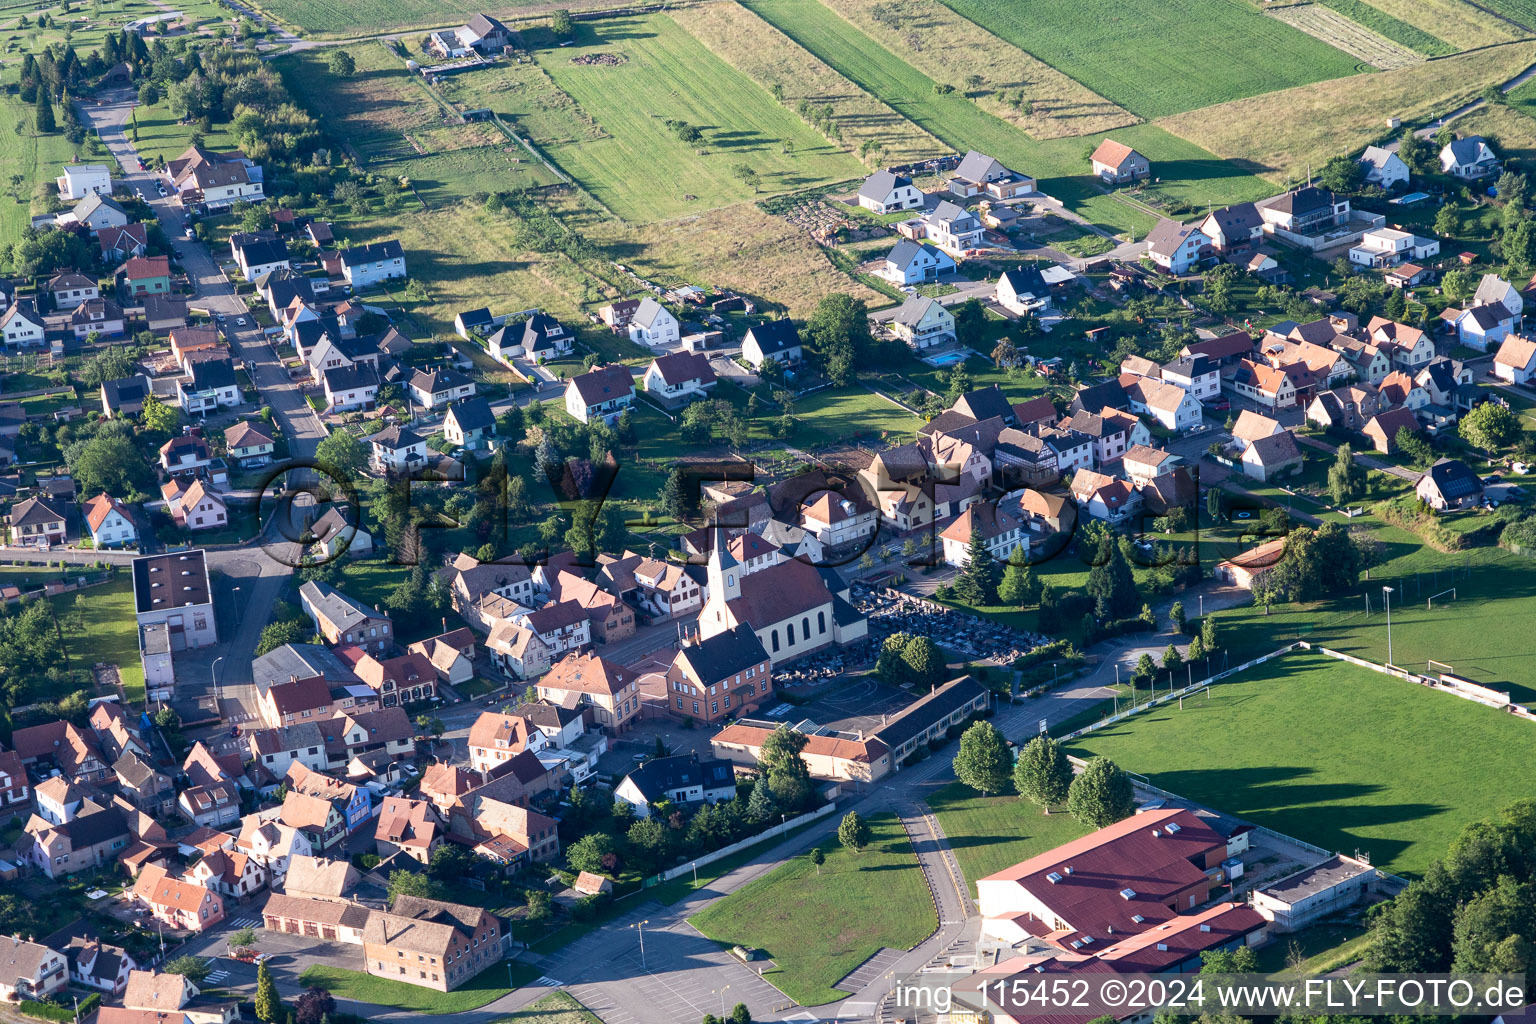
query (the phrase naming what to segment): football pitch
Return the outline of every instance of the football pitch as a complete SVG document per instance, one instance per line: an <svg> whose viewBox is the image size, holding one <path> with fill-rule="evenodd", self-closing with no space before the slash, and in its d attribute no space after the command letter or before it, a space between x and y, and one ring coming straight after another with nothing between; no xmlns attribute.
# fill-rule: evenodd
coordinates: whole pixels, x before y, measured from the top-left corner
<svg viewBox="0 0 1536 1024"><path fill-rule="evenodd" d="M1081 737L1068 747L1077 756L1104 755L1158 787L1275 830L1342 853L1366 852L1377 867L1410 875L1422 873L1468 823L1490 817L1511 802L1536 794L1528 768L1536 754L1536 724L1468 701L1320 655L1299 652L1271 661L1178 706L1162 707Z"/></svg>

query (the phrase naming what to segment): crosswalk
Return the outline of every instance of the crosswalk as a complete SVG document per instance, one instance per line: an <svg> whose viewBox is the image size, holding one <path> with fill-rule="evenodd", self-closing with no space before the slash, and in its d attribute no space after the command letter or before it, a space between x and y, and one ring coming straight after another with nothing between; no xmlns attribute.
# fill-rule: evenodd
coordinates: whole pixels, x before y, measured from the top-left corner
<svg viewBox="0 0 1536 1024"><path fill-rule="evenodd" d="M212 971L205 980L217 984L223 983L229 976L229 971L220 969Z"/></svg>
<svg viewBox="0 0 1536 1024"><path fill-rule="evenodd" d="M559 988L563 986L563 982L547 975L543 975L535 980L534 985L538 986L554 988Z"/></svg>
<svg viewBox="0 0 1536 1024"><path fill-rule="evenodd" d="M226 920L231 927L238 929L247 928L253 928L262 924L262 919L258 917L244 916Z"/></svg>

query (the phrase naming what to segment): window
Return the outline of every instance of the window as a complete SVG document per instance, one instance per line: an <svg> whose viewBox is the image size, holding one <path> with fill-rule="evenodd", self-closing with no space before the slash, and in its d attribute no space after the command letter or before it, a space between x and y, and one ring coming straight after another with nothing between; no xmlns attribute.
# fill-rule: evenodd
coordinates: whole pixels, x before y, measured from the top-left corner
<svg viewBox="0 0 1536 1024"><path fill-rule="evenodd" d="M719 709L718 705L718 701L713 701L715 702L711 702L711 715L718 714Z"/></svg>
<svg viewBox="0 0 1536 1024"><path fill-rule="evenodd" d="M780 649L778 631L775 629L771 631L771 647L773 652L777 653Z"/></svg>
<svg viewBox="0 0 1536 1024"><path fill-rule="evenodd" d="M794 637L793 624L791 623L786 624L786 644L789 646L793 646L794 642Z"/></svg>
<svg viewBox="0 0 1536 1024"><path fill-rule="evenodd" d="M818 633L826 633L825 611L818 611Z"/></svg>
<svg viewBox="0 0 1536 1024"><path fill-rule="evenodd" d="M700 713L700 706L698 701L694 701L692 704L692 709L694 714L696 715Z"/></svg>

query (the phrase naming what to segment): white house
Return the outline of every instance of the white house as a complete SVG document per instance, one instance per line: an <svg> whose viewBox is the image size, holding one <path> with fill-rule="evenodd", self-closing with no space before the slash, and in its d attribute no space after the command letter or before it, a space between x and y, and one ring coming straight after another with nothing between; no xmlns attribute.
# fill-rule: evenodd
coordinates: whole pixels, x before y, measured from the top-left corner
<svg viewBox="0 0 1536 1024"><path fill-rule="evenodd" d="M70 310L100 296L98 280L71 270L58 272L48 280L44 287L51 294L56 310Z"/></svg>
<svg viewBox="0 0 1536 1024"><path fill-rule="evenodd" d="M981 243L985 229L976 216L953 202L945 201L921 217L926 238L950 253L963 255L966 250L978 247Z"/></svg>
<svg viewBox="0 0 1536 1024"><path fill-rule="evenodd" d="M398 240L391 239L384 241L346 249L340 253L343 276L355 291L389 279L399 279L407 276L406 260L402 245Z"/></svg>
<svg viewBox="0 0 1536 1024"><path fill-rule="evenodd" d="M952 313L935 299L919 295L908 298L897 310L891 322L891 330L899 338L917 351L955 340L955 322Z"/></svg>
<svg viewBox="0 0 1536 1024"><path fill-rule="evenodd" d="M1437 255L1441 249L1439 239L1417 236L1412 233L1385 227L1380 227L1364 232L1359 244L1348 251L1348 257L1351 263L1369 267L1392 267L1409 260L1423 260Z"/></svg>
<svg viewBox="0 0 1536 1024"><path fill-rule="evenodd" d="M1406 184L1409 180L1409 170L1406 164L1396 153L1379 146L1371 146L1366 148L1359 161L1365 172L1364 182L1389 190L1399 184Z"/></svg>
<svg viewBox="0 0 1536 1024"><path fill-rule="evenodd" d="M45 343L45 325L42 317L38 314L33 300L19 298L0 315L0 333L6 347L18 347L39 346Z"/></svg>
<svg viewBox="0 0 1536 1024"><path fill-rule="evenodd" d="M77 223L84 226L94 235L100 231L109 227L123 227L129 223L129 217L125 210L108 196L91 193L82 198L73 208L68 215L61 216L60 220L62 224L67 216L69 223Z"/></svg>
<svg viewBox="0 0 1536 1024"><path fill-rule="evenodd" d="M673 804L714 803L734 798L736 791L733 762L721 759L699 759L697 754L652 758L635 769L614 790L614 798L632 806L637 817L649 817L650 805L668 801Z"/></svg>
<svg viewBox="0 0 1536 1024"><path fill-rule="evenodd" d="M1203 416L1203 409L1198 399L1190 392L1176 385L1148 377L1142 377L1125 387L1125 393L1129 399L1132 411L1149 416L1166 429L1183 432L1201 424Z"/></svg>
<svg viewBox="0 0 1536 1024"><path fill-rule="evenodd" d="M943 530L940 536L945 563L963 569L970 561L970 545L973 532L978 533L990 554L999 561L1007 561L1015 548L1022 545L1027 551L1029 542L1019 517L1001 509L996 502L982 502L968 507Z"/></svg>
<svg viewBox="0 0 1536 1024"><path fill-rule="evenodd" d="M286 242L279 238L257 238L247 239L233 247L235 258L246 280L250 281L279 269L290 268L291 264Z"/></svg>
<svg viewBox="0 0 1536 1024"><path fill-rule="evenodd" d="M1193 224L1185 224L1166 218L1158 223L1147 236L1149 258L1160 267L1172 274L1178 275L1185 274L1198 265L1201 259L1201 250L1210 245L1211 241L1201 228Z"/></svg>
<svg viewBox="0 0 1536 1024"><path fill-rule="evenodd" d="M130 509L122 502L108 494L103 493L88 500L83 504L82 509L96 548L104 548L136 545L138 540Z"/></svg>
<svg viewBox="0 0 1536 1024"><path fill-rule="evenodd" d="M228 359L200 359L191 364L191 374L177 380L177 393L180 405L189 416L202 416L221 408L231 407L240 404L242 397L232 362Z"/></svg>
<svg viewBox="0 0 1536 1024"><path fill-rule="evenodd" d="M803 359L803 351L798 331L791 320L785 318L756 325L747 331L742 345L742 358L755 370L761 370L769 358L782 366L798 364Z"/></svg>
<svg viewBox="0 0 1536 1024"><path fill-rule="evenodd" d="M680 339L679 322L673 314L652 298L646 297L640 304L628 325L628 332L631 341L653 347L660 347L677 343Z"/></svg>
<svg viewBox="0 0 1536 1024"><path fill-rule="evenodd" d="M914 186L910 178L882 169L868 177L864 182L857 195L859 205L876 213L883 214L909 209L920 208L923 204L923 193Z"/></svg>
<svg viewBox="0 0 1536 1024"><path fill-rule="evenodd" d="M946 253L929 244L903 238L896 244L888 255L879 275L895 284L906 285L935 280L939 275L952 272L956 269L955 261Z"/></svg>
<svg viewBox="0 0 1536 1024"><path fill-rule="evenodd" d="M1475 136L1454 140L1443 147L1439 154L1442 172L1466 180L1471 180L1491 175L1499 169L1499 160L1483 136Z"/></svg>
<svg viewBox="0 0 1536 1024"><path fill-rule="evenodd" d="M1000 275L996 286L995 297L998 305L1020 316L1043 308L1050 303L1049 287L1041 271L1033 266L1024 266L1009 270Z"/></svg>
<svg viewBox="0 0 1536 1024"><path fill-rule="evenodd" d="M569 380L565 394L566 411L582 423L588 423L598 417L611 424L634 402L633 378L627 367L616 364L594 368Z"/></svg>
<svg viewBox="0 0 1536 1024"><path fill-rule="evenodd" d="M427 447L425 440L407 428L393 424L368 439L371 449L371 464L377 472L401 472L426 465Z"/></svg>
<svg viewBox="0 0 1536 1024"><path fill-rule="evenodd" d="M717 382L716 375L705 356L698 353L679 352L660 355L650 363L642 377L645 390L669 403L707 397Z"/></svg>
<svg viewBox="0 0 1536 1024"><path fill-rule="evenodd" d="M1494 359L1493 373L1497 378L1515 384L1527 384L1536 373L1536 342L1521 335L1512 334L1504 339Z"/></svg>
<svg viewBox="0 0 1536 1024"><path fill-rule="evenodd" d="M1171 384L1187 392L1200 402L1217 399L1220 392L1220 377L1218 364L1200 352L1190 356L1166 363L1160 369L1161 379L1164 383Z"/></svg>
<svg viewBox="0 0 1536 1024"><path fill-rule="evenodd" d="M477 387L472 380L453 368L440 368L428 370L416 370L408 380L407 389L410 397L413 401L427 409L436 409L473 396Z"/></svg>
<svg viewBox="0 0 1536 1024"><path fill-rule="evenodd" d="M75 202L90 194L111 195L113 190L110 170L106 165L98 164L64 166L64 174L56 179L60 199L67 202Z"/></svg>

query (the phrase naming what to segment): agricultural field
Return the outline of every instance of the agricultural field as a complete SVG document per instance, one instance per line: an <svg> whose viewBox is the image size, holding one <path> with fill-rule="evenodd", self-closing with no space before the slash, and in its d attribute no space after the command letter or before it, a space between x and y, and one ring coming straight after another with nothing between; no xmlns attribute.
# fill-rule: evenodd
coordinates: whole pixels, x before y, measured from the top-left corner
<svg viewBox="0 0 1536 1024"><path fill-rule="evenodd" d="M1469 822L1486 818L1528 792L1526 778L1505 768L1536 758L1536 727L1495 710L1320 655L1297 652L1212 687L1208 695L1153 710L1079 738L1068 747L1077 756L1105 755L1156 785L1199 802L1330 849L1368 852L1374 865L1398 873L1421 874ZM1473 623L1459 622L1456 635L1477 637ZM1324 723L1358 722L1359 728L1318 728Z"/></svg>
<svg viewBox="0 0 1536 1024"><path fill-rule="evenodd" d="M1528 34L1536 34L1536 0L1480 0L1480 5L1502 18L1509 23Z"/></svg>
<svg viewBox="0 0 1536 1024"><path fill-rule="evenodd" d="M313 112L320 116L334 135L345 140L364 162L404 159L417 154L406 133L448 126L454 122L418 77L409 73L402 58L378 41L347 47L356 64L356 73L343 79L326 70L326 49L309 50L285 55L273 61L292 95L302 97Z"/></svg>
<svg viewBox="0 0 1536 1024"><path fill-rule="evenodd" d="M739 71L732 68L664 15L580 24L574 46L538 52L536 59L560 89L572 97L610 136L595 141L549 147L548 156L619 217L639 222L670 218L747 200L760 192L770 194L863 176L867 170L859 161L830 142ZM703 132L702 145L685 143L666 122L678 120ZM761 179L756 187L741 180L738 169L748 167Z"/></svg>
<svg viewBox="0 0 1536 1024"><path fill-rule="evenodd" d="M1039 139L1086 135L1134 123L1140 118L1098 95L1065 74L942 5L922 0L824 0L825 4L870 37L901 56L924 75L965 92L977 105ZM973 73L983 80L978 88L968 84ZM1026 103L1017 102L1021 93Z"/></svg>
<svg viewBox="0 0 1536 1024"><path fill-rule="evenodd" d="M1128 9L1120 0L1080 0L1069 5L1046 0L944 0L952 9L1123 107L1149 119L1322 80L1341 78L1369 69L1349 55L1262 14L1243 0L1165 0ZM1192 52L1265 54L1263 60L1190 61Z"/></svg>
<svg viewBox="0 0 1536 1024"><path fill-rule="evenodd" d="M1424 57L1444 56L1457 52L1457 48L1435 35L1397 18L1365 0L1317 0L1320 4L1379 35Z"/></svg>
<svg viewBox="0 0 1536 1024"><path fill-rule="evenodd" d="M802 101L832 110L831 118L845 147L856 153L870 145L872 159L884 165L903 164L943 154L946 149L939 141L860 88L738 3L725 0L693 9L678 23L724 60L769 91L780 88L785 103L796 107Z"/></svg>
<svg viewBox="0 0 1536 1024"><path fill-rule="evenodd" d="M319 39L345 39L396 31L461 25L476 13L487 13L507 21L546 14L556 8L587 10L620 5L614 0L501 0L488 6L471 0L260 0L249 5L308 37Z"/></svg>
<svg viewBox="0 0 1536 1024"><path fill-rule="evenodd" d="M437 87L441 94L460 111L489 109L520 133L542 148L610 138L603 128L573 100L559 89L542 67L530 60L500 63L489 69L442 79Z"/></svg>
<svg viewBox="0 0 1536 1024"><path fill-rule="evenodd" d="M191 0L187 3L165 8L157 6L150 0L101 0L97 4L73 5L71 13L65 13L63 7L29 3L26 10L0 13L0 50L7 54L27 52L37 53L52 43L70 43L81 56L100 47L105 36L118 31L128 23L174 10L182 13L186 32L209 33L221 23L227 23L232 14L214 0ZM36 19L43 13L48 13L55 23L47 29L38 29ZM26 29L17 28L17 15L25 13L32 24Z"/></svg>
<svg viewBox="0 0 1536 1024"><path fill-rule="evenodd" d="M1390 70L1411 65L1423 59L1421 55L1360 24L1336 10L1316 3L1276 7L1269 12L1271 16L1303 32L1338 48L1378 69ZM1371 10L1357 0L1360 7Z"/></svg>
<svg viewBox="0 0 1536 1024"><path fill-rule="evenodd" d="M75 147L61 134L37 136L33 131L33 110L11 93L0 94L0 185L8 190L0 195L0 238L8 242L17 238L30 222L32 194L38 186L52 181L71 160ZM11 193L10 182L16 174L22 177L22 183ZM23 130L18 135L16 127L19 122Z"/></svg>
<svg viewBox="0 0 1536 1024"><path fill-rule="evenodd" d="M1463 50L1517 39L1526 34L1504 21L1464 0L1365 0L1373 7L1429 35L1443 40L1456 50Z"/></svg>
<svg viewBox="0 0 1536 1024"><path fill-rule="evenodd" d="M1198 146L1280 182L1303 175L1307 166L1321 167L1330 157L1358 149L1388 134L1384 118L1399 117L1406 123L1427 121L1477 96L1486 85L1501 83L1536 60L1536 42L1522 41L1423 63L1394 71L1311 84L1160 119L1156 124Z"/></svg>

